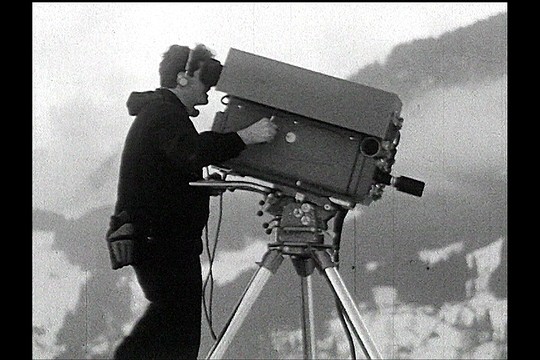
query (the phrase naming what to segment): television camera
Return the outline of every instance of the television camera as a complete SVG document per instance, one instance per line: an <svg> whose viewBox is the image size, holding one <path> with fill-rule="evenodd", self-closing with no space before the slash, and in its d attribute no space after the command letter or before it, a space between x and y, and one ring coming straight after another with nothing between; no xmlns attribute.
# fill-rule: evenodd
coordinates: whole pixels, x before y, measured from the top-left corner
<svg viewBox="0 0 540 360"><path fill-rule="evenodd" d="M271 274L275 273L285 255L290 257L302 281L304 352L305 358L313 358L315 350L310 276L315 267L325 276L335 296L344 326L355 334L367 358L382 358L363 323L355 303L337 270L341 229L347 212L357 204L368 205L381 198L385 186L391 186L402 192L421 197L425 183L408 177L391 175L403 123L401 112L402 103L396 94L360 84L336 78L233 48L228 53L216 90L226 93L222 100L226 109L215 114L212 130L223 133L240 130L264 117L273 118L278 128L277 136L270 143L250 145L237 157L214 165L224 173L223 178L191 182L191 186L205 186L232 191L238 189L257 192L264 195L259 216L266 212L273 216L273 220L263 224L269 234L275 229L276 241L268 245L268 250L232 315L207 357L220 359ZM229 174L243 177L248 176L272 184L268 186L246 181L228 181L224 178ZM331 244L324 243L328 234L333 239ZM333 219L333 231L329 231L328 222Z"/></svg>

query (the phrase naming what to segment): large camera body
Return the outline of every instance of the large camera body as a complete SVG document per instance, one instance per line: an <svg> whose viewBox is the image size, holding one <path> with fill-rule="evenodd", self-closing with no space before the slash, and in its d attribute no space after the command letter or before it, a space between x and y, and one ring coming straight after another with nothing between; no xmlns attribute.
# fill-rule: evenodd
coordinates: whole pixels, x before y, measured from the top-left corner
<svg viewBox="0 0 540 360"><path fill-rule="evenodd" d="M211 130L222 133L241 130L264 117L274 117L279 132L271 143L250 145L237 157L216 165L237 175L254 177L265 181L286 186L317 195L368 205L381 196L384 186L395 182L390 173L399 140L402 121L400 115L402 103L396 94L360 84L340 79L236 49L230 49L215 90L226 93L227 105L224 111L217 113Z"/></svg>

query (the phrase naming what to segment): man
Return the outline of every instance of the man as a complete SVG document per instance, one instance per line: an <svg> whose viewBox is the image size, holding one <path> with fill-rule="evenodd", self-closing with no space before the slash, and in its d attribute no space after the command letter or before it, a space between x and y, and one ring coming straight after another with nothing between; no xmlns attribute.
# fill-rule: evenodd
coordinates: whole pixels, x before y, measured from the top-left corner
<svg viewBox="0 0 540 360"><path fill-rule="evenodd" d="M276 133L276 126L266 117L247 128L234 133L221 134L209 131L198 134L190 119L200 114L196 106L208 104L208 90L217 83L222 67L205 46L200 44L193 49L173 44L163 55L159 70L161 87L153 91L131 93L127 103L129 113L136 116L127 136L122 154L116 206L107 234L107 238L113 269L132 264L143 293L150 302L146 311L116 350L114 359L196 359L200 347L202 282L200 255L202 251L202 232L209 215L209 189L189 186L189 182L202 179L202 167L238 156L246 145L271 141Z"/></svg>

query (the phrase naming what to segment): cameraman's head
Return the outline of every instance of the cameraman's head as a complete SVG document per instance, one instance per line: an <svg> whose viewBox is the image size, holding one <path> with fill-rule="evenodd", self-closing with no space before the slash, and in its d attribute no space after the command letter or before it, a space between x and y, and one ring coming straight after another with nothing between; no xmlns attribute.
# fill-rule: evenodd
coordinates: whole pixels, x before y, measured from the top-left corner
<svg viewBox="0 0 540 360"><path fill-rule="evenodd" d="M219 61L214 59L214 54L202 44L198 44L193 50L185 46L173 45L164 53L159 69L161 87L168 88L175 93L185 106L189 115L195 117L200 113L194 106L200 105L204 105L208 103L208 97L207 93L211 87L216 85L222 70L222 66Z"/></svg>

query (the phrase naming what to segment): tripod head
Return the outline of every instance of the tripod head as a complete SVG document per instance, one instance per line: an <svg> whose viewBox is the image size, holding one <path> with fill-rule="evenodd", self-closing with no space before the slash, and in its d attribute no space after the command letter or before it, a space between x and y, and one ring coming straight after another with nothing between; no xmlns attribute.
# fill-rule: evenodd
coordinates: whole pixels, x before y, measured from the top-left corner
<svg viewBox="0 0 540 360"><path fill-rule="evenodd" d="M347 211L355 207L355 203L339 199L318 196L307 193L300 193L295 189L287 187L276 188L245 181L229 181L213 178L189 183L191 186L202 187L210 187L214 189L234 191L243 190L254 192L264 195L264 200L258 201L261 208L257 213L258 217L266 213L273 216L272 220L262 224L267 234L271 234L275 229L276 242L268 246L272 247L279 247L282 253L298 257L307 256L306 252L313 248L323 248L336 249L339 245L339 241L341 234L341 226ZM328 223L332 218L336 218L333 231L329 231ZM329 235L333 240L332 246L324 243L325 235Z"/></svg>

